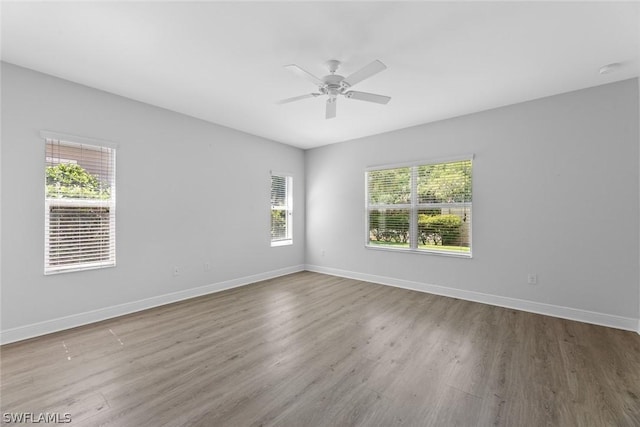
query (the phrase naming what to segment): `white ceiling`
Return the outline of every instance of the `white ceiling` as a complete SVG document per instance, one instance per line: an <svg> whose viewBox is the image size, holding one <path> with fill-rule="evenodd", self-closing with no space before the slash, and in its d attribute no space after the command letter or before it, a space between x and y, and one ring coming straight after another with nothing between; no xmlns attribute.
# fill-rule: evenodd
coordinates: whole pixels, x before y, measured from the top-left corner
<svg viewBox="0 0 640 427"><path fill-rule="evenodd" d="M639 72L640 3L632 2L355 2L15 2L2 1L2 60L301 148L315 147L638 76ZM274 101L316 91L312 84L282 67L293 62L318 76L326 74L325 60L342 60L341 74L348 75L378 58L389 68L353 88L393 97L386 106L339 97L337 119L324 120L324 99L314 98L279 106ZM616 61L623 65L616 73L599 75L599 67Z"/></svg>

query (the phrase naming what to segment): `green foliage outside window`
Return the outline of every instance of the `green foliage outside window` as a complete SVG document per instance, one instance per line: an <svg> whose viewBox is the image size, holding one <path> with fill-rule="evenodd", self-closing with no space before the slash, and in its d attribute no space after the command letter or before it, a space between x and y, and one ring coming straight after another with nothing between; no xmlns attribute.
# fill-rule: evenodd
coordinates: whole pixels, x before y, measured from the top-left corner
<svg viewBox="0 0 640 427"><path fill-rule="evenodd" d="M436 245L438 244L447 246L457 244L461 234L461 229L463 222L459 216L450 214L446 215L432 215L420 214L418 220L418 227L420 238L422 244L427 244L431 243Z"/></svg>
<svg viewBox="0 0 640 427"><path fill-rule="evenodd" d="M406 204L411 202L411 173L410 168L400 168L394 169L377 170L369 172L369 202L371 205L380 204Z"/></svg>
<svg viewBox="0 0 640 427"><path fill-rule="evenodd" d="M418 167L418 180L417 185L418 203L440 203L471 202L471 172L470 161L459 162L427 165Z"/></svg>
<svg viewBox="0 0 640 427"><path fill-rule="evenodd" d="M110 187L101 183L98 178L88 172L78 164L61 163L54 166L47 166L45 171L46 177L46 197L53 198L105 199L110 199Z"/></svg>
<svg viewBox="0 0 640 427"><path fill-rule="evenodd" d="M286 216L288 211L282 210L271 210L271 235L272 239L283 239L287 238L287 220Z"/></svg>
<svg viewBox="0 0 640 427"><path fill-rule="evenodd" d="M409 210L394 210L380 211L376 210L369 213L369 225L370 231L376 241L392 242L397 243L407 243L409 239Z"/></svg>

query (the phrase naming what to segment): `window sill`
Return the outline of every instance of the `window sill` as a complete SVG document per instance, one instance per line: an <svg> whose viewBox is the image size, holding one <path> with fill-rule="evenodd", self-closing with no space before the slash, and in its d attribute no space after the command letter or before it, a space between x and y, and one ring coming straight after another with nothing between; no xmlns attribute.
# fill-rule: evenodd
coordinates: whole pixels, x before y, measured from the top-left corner
<svg viewBox="0 0 640 427"><path fill-rule="evenodd" d="M431 255L451 257L458 258L464 258L469 259L473 257L471 252L468 253L451 251L441 251L422 249L398 248L380 246L376 246L370 245L365 244L365 249L377 251L396 252L409 253L427 255Z"/></svg>
<svg viewBox="0 0 640 427"><path fill-rule="evenodd" d="M293 244L292 238L287 240L273 241L271 243L271 247L288 246Z"/></svg>
<svg viewBox="0 0 640 427"><path fill-rule="evenodd" d="M93 270L107 268L115 267L116 265L115 261L108 261L110 262L94 263L87 263L70 265L62 267L50 267L44 271L44 275L52 275L66 273L82 271Z"/></svg>

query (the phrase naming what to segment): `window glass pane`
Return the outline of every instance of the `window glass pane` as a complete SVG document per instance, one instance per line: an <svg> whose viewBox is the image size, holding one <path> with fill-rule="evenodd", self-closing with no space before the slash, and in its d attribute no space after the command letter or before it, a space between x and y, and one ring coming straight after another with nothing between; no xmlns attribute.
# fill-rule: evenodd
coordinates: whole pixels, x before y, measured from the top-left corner
<svg viewBox="0 0 640 427"><path fill-rule="evenodd" d="M56 141L49 141L46 145L46 197L88 199L110 199L114 174L111 148L92 146Z"/></svg>
<svg viewBox="0 0 640 427"><path fill-rule="evenodd" d="M286 183L287 177L283 176L277 176L273 175L271 179L272 179L271 190L271 206L285 206L287 203L287 187Z"/></svg>
<svg viewBox="0 0 640 427"><path fill-rule="evenodd" d="M49 229L49 265L54 266L74 264L80 262L93 262L109 260L111 239L109 235L110 231L110 211L109 207L50 206Z"/></svg>
<svg viewBox="0 0 640 427"><path fill-rule="evenodd" d="M417 185L418 203L440 203L471 202L471 160L418 166L417 181Z"/></svg>
<svg viewBox="0 0 640 427"><path fill-rule="evenodd" d="M411 202L411 168L398 168L396 169L375 170L368 173L368 196L370 205L383 204L406 204Z"/></svg>
<svg viewBox="0 0 640 427"><path fill-rule="evenodd" d="M272 240L279 240L288 238L287 235L287 210L271 210L271 234Z"/></svg>
<svg viewBox="0 0 640 427"><path fill-rule="evenodd" d="M393 210L389 209L382 209L378 210L373 210L369 212L369 243L376 246L399 247L410 248L409 231L409 225L410 211L406 209Z"/></svg>
<svg viewBox="0 0 640 427"><path fill-rule="evenodd" d="M418 209L418 249L429 250L439 250L461 252L470 252L470 234L471 207L458 207L431 209Z"/></svg>

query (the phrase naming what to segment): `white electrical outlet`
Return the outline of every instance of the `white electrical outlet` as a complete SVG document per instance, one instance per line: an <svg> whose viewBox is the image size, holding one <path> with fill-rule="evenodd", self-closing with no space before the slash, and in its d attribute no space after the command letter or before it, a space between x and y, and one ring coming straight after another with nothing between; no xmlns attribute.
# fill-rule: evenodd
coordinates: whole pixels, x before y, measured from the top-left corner
<svg viewBox="0 0 640 427"><path fill-rule="evenodd" d="M174 266L173 272L173 276L178 276L180 274L180 270L178 266Z"/></svg>
<svg viewBox="0 0 640 427"><path fill-rule="evenodd" d="M533 285L537 284L537 274L533 273L527 275L527 283L531 285Z"/></svg>
<svg viewBox="0 0 640 427"><path fill-rule="evenodd" d="M211 269L211 264L209 262L205 262L204 265L204 271L210 271Z"/></svg>
<svg viewBox="0 0 640 427"><path fill-rule="evenodd" d="M325 251L323 248L321 251L321 256L325 256Z"/></svg>

